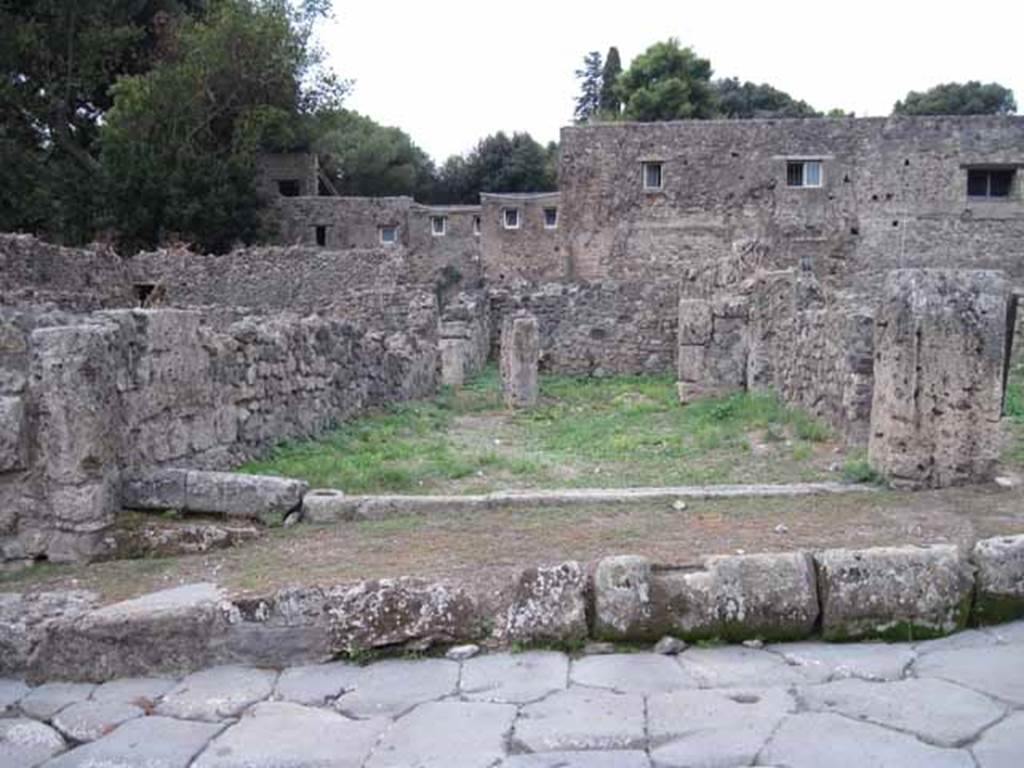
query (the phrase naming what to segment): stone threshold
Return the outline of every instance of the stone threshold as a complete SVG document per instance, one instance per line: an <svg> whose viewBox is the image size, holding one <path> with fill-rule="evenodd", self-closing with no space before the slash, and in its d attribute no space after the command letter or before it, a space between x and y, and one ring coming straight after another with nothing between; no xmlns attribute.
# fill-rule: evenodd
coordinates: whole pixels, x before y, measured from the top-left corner
<svg viewBox="0 0 1024 768"><path fill-rule="evenodd" d="M423 495L401 494L349 495L338 489L314 489L304 493L301 518L307 522L324 524L358 520L368 520L409 515L421 515L464 511L468 512L547 507L563 508L579 506L650 502L670 504L692 500L785 497L872 492L878 490L874 486L833 482L790 484L762 484L566 489L512 490L472 495Z"/></svg>

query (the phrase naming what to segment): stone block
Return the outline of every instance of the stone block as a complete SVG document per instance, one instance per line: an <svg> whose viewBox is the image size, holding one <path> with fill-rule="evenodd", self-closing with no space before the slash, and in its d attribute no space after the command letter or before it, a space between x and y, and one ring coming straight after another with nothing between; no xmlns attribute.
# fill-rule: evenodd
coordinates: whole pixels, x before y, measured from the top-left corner
<svg viewBox="0 0 1024 768"><path fill-rule="evenodd" d="M510 408L526 408L535 405L538 395L538 370L540 347L538 323L536 317L525 315L513 315L506 318L502 326L501 341L501 368L505 405Z"/></svg>
<svg viewBox="0 0 1024 768"><path fill-rule="evenodd" d="M582 566L577 562L571 561L554 566L529 568L520 573L512 590L502 626L497 628L496 634L503 639L524 642L544 642L567 643L584 640L588 633L585 595L586 581Z"/></svg>
<svg viewBox="0 0 1024 768"><path fill-rule="evenodd" d="M876 314L874 384L868 457L873 467L897 487L941 487L990 480L1002 448L999 425L1002 409L1010 292L1007 280L1002 272L975 270L895 270L886 277L883 299Z"/></svg>
<svg viewBox="0 0 1024 768"><path fill-rule="evenodd" d="M680 382L691 383L699 388L700 384L705 378L705 359L707 351L705 346L691 345L679 345L677 352L677 374Z"/></svg>
<svg viewBox="0 0 1024 768"><path fill-rule="evenodd" d="M638 557L607 558L598 564L595 574L595 635L605 639L654 640L666 634L689 640L716 638L732 640L753 639L795 639L811 635L819 613L813 565L808 554L794 553L709 557L701 568L653 568L646 559Z"/></svg>
<svg viewBox="0 0 1024 768"><path fill-rule="evenodd" d="M308 486L305 482L277 477L194 470L187 473L185 507L188 511L221 514L231 517L256 518L268 523L280 522L287 513L299 507Z"/></svg>
<svg viewBox="0 0 1024 768"><path fill-rule="evenodd" d="M876 638L907 641L942 636L963 628L967 622L973 584L970 567L954 545L935 545L926 547L884 547L861 550L837 549L825 551L815 555L818 568L818 585L822 608L822 633L826 640L840 641Z"/></svg>
<svg viewBox="0 0 1024 768"><path fill-rule="evenodd" d="M678 346L705 345L711 340L712 328L712 310L710 302L704 300L681 298L678 304Z"/></svg>
<svg viewBox="0 0 1024 768"><path fill-rule="evenodd" d="M303 495L302 506L302 519L306 522L322 524L328 524L357 519L356 503L341 490L333 489L312 489Z"/></svg>
<svg viewBox="0 0 1024 768"><path fill-rule="evenodd" d="M994 537L976 542L970 558L976 569L976 581L975 600L972 613L973 622L981 625L1005 622L1024 616L1024 535Z"/></svg>
<svg viewBox="0 0 1024 768"><path fill-rule="evenodd" d="M27 437L25 425L25 408L21 397L0 397L0 473L9 472L26 468L27 462Z"/></svg>
<svg viewBox="0 0 1024 768"><path fill-rule="evenodd" d="M455 387L461 387L472 370L472 349L470 341L460 338L442 338L439 343L443 385Z"/></svg>
<svg viewBox="0 0 1024 768"><path fill-rule="evenodd" d="M122 478L121 491L121 505L128 509L151 510L184 510L186 506L186 482L188 471L183 469L148 469L128 473Z"/></svg>

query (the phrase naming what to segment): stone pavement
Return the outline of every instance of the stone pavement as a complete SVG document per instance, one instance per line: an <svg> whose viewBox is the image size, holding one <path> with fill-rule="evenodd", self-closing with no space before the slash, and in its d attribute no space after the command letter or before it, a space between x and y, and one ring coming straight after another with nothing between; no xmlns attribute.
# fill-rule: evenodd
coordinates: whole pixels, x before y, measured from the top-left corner
<svg viewBox="0 0 1024 768"><path fill-rule="evenodd" d="M551 650L480 655L465 659L384 660L363 667L339 662L278 671L226 666L207 669L180 679L125 679L98 685L51 682L32 688L17 680L0 680L0 766L7 768L299 768L615 768L775 766L821 768L828 766L916 768L1019 768L1024 765L1024 621L915 644L833 644L806 642L758 647L730 646L689 648L677 656L641 652L571 657Z"/></svg>

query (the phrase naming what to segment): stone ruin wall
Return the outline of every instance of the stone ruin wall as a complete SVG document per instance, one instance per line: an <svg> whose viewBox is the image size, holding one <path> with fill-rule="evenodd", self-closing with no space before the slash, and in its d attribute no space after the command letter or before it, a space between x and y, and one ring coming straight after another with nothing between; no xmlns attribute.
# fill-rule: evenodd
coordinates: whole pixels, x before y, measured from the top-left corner
<svg viewBox="0 0 1024 768"><path fill-rule="evenodd" d="M567 256L561 231L561 196L558 192L531 194L481 194L482 258L484 276L488 286L502 286L518 281L541 282L566 280L570 278ZM518 209L519 228L507 229L504 225L504 212L506 208ZM545 227L545 208L556 208L558 219L555 228Z"/></svg>
<svg viewBox="0 0 1024 768"><path fill-rule="evenodd" d="M276 295L266 293L273 281L251 271L252 281L209 281L232 287L218 294L185 279L166 295L184 307L191 301L208 305L189 309L136 309L131 269L126 268L86 303L99 307L120 303L125 308L80 312L81 294L65 309L59 307L65 272L57 268L17 290L17 296L51 298L51 307L10 300L8 275L0 321L0 563L36 559L73 560L99 553L118 507L119 473L122 468L161 465L226 469L284 439L311 436L369 407L433 394L438 386L438 310L435 293L410 287L328 293L301 306L291 302L287 282ZM91 252L38 246L51 263L88 261ZM34 250L20 241L18 253L30 261ZM265 304L261 310L244 309L246 304ZM248 298L242 293L246 284L254 291Z"/></svg>

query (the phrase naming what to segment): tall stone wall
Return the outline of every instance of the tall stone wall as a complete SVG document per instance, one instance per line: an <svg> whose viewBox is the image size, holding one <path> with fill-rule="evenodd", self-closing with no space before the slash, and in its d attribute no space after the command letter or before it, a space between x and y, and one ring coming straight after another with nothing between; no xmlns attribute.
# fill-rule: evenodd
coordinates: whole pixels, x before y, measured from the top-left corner
<svg viewBox="0 0 1024 768"><path fill-rule="evenodd" d="M490 289L492 341L495 350L498 346L497 335L506 316L523 310L537 318L540 331L540 370L547 373L605 376L617 374L663 374L672 371L675 363L678 291L676 284L622 283L610 281L602 283L549 283L538 285L522 283L507 287Z"/></svg>
<svg viewBox="0 0 1024 768"><path fill-rule="evenodd" d="M514 194L495 194L485 193L481 195L482 257L484 274L488 285L498 286L524 280L536 282L571 279L562 231L560 193ZM518 227L507 228L504 216L507 208L518 212ZM553 227L546 223L545 209L555 209L556 222Z"/></svg>

